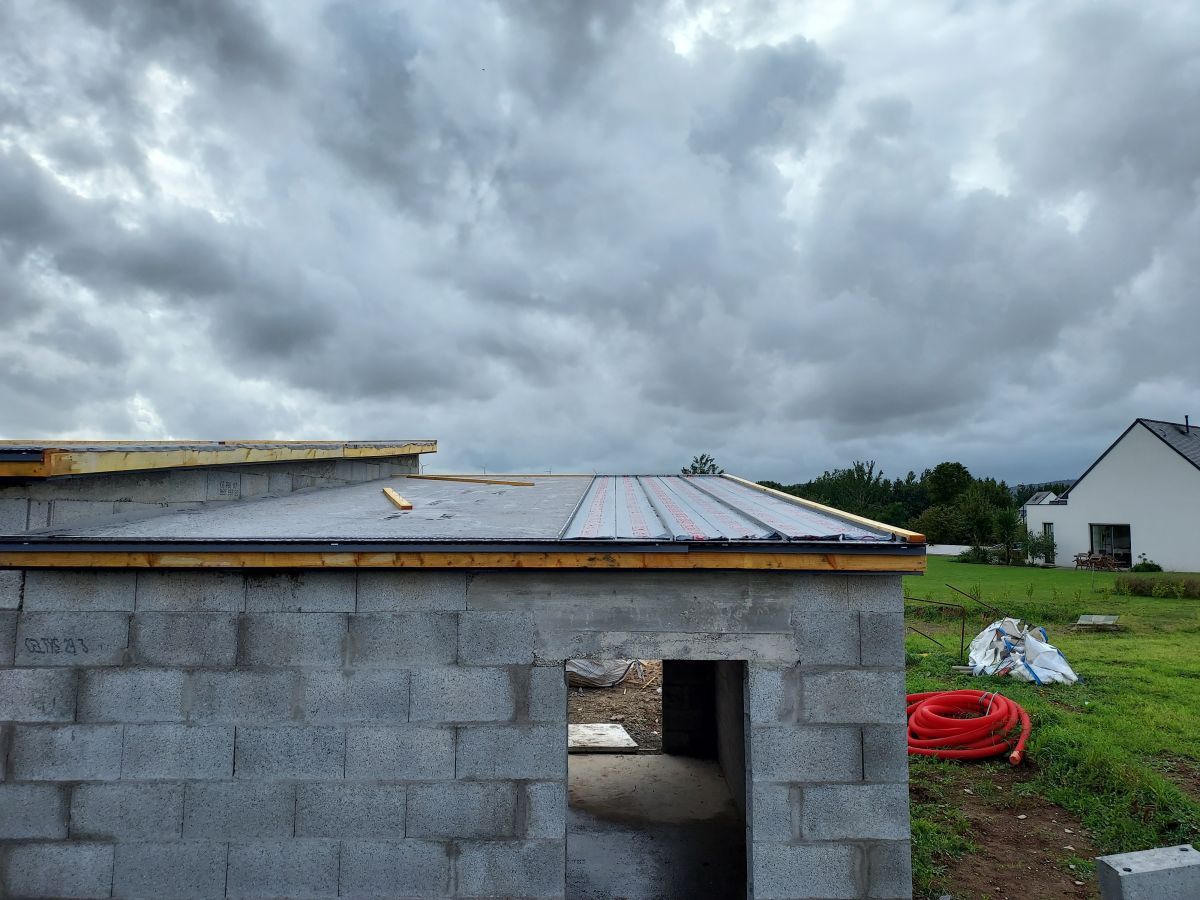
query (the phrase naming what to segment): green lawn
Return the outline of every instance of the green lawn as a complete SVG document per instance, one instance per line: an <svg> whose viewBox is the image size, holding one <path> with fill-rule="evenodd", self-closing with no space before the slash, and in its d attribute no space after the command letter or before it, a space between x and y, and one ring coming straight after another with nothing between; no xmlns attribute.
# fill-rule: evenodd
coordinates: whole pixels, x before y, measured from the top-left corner
<svg viewBox="0 0 1200 900"><path fill-rule="evenodd" d="M1087 828L1095 847L1104 853L1200 841L1200 601L1119 596L1113 593L1114 575L1079 571L971 565L931 556L927 576L905 578L906 596L964 603L968 609L967 642L995 616L945 586L947 582L1014 616L1044 625L1082 679L1076 686L1030 687L1011 678L993 679L951 674L959 639L957 619L944 610L913 602L906 603L906 621L944 643L946 651L913 632L907 637L909 692L961 688L996 689L1023 704L1034 725L1028 751L1032 777L1014 788L1064 807ZM916 803L917 794L927 798L947 767L921 760L913 765L914 874L920 896L954 893L944 868L971 846L952 804ZM1083 613L1119 614L1127 629L1116 633L1073 633L1065 627ZM1091 872L1086 861L1075 860L1080 872ZM966 775L986 774L986 770L966 768Z"/></svg>

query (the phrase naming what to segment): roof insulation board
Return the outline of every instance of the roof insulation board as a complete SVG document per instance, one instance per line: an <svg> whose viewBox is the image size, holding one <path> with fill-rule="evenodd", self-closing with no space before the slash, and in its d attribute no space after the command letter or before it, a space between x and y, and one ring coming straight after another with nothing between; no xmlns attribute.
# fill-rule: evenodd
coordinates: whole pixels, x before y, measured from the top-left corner
<svg viewBox="0 0 1200 900"><path fill-rule="evenodd" d="M870 529L839 516L776 497L762 490L719 476L526 476L532 486L446 481L402 476L378 481L205 506L92 525L61 526L26 532L0 541L28 544L198 542L390 542L412 544L522 542L566 544L589 543L737 542L745 545L835 541L843 546L895 540L890 532ZM398 510L382 491L390 486L414 504L411 511Z"/></svg>

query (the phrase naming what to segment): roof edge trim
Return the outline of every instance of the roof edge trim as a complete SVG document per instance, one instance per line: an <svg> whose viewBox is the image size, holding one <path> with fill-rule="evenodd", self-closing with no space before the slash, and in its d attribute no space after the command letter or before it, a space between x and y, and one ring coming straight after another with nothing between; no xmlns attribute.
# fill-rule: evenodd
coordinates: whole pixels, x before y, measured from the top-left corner
<svg viewBox="0 0 1200 900"><path fill-rule="evenodd" d="M46 448L27 461L0 461L0 476L37 479L63 476L246 464L347 459L364 459L433 453L437 452L437 443L434 439L402 442L269 442L265 441L215 442L211 448L196 449L195 445L177 448L136 450L122 449L120 443L109 449L71 450L69 441L61 448Z"/></svg>
<svg viewBox="0 0 1200 900"><path fill-rule="evenodd" d="M769 494L791 503L809 508L840 519L852 522L870 528L890 533L910 543L926 543L926 538L924 534L894 526L847 512L790 494L785 493L730 474L726 473L720 476L761 492Z"/></svg>
<svg viewBox="0 0 1200 900"><path fill-rule="evenodd" d="M0 568L139 569L356 569L360 568L481 569L588 569L675 570L704 569L866 573L923 574L926 570L925 555L899 554L716 552L694 550L675 553L649 552L583 552L561 551L537 552L289 552L227 551L205 552L172 551L156 552L101 551L0 551Z"/></svg>

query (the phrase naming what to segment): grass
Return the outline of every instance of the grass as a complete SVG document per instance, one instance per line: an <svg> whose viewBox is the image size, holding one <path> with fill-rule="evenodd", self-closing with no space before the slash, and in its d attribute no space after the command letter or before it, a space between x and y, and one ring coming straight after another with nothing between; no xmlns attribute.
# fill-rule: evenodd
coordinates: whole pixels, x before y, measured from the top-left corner
<svg viewBox="0 0 1200 900"><path fill-rule="evenodd" d="M1020 787L1070 811L1087 828L1102 854L1200 841L1200 601L1116 595L1111 573L973 565L931 556L927 576L904 579L907 596L963 603L968 609L967 642L995 616L945 586L947 581L1007 613L1047 627L1052 642L1061 649L1082 679L1078 685L1035 687L1010 679L979 679L950 672L958 649L958 620L945 609L907 602L906 620L945 644L948 651L915 634L909 634L908 691L913 692L968 687L999 690L1025 707L1034 722L1029 751L1034 776ZM947 863L972 849L950 804L913 801L914 875L919 893L934 896L955 886L941 883ZM1118 632L1074 633L1064 627L1083 613L1119 614L1126 629ZM944 764L920 762L912 767L915 797L936 797Z"/></svg>

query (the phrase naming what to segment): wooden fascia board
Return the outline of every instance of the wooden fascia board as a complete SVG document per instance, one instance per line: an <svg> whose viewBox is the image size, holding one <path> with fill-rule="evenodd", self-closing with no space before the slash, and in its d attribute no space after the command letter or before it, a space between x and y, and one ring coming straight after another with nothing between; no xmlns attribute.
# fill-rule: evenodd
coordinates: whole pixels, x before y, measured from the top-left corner
<svg viewBox="0 0 1200 900"><path fill-rule="evenodd" d="M723 477L761 492L769 494L796 505L804 506L819 512L873 529L891 533L903 538L910 543L926 543L925 535L853 514L803 498L773 489L727 473Z"/></svg>
<svg viewBox="0 0 1200 900"><path fill-rule="evenodd" d="M375 458L435 453L438 446L434 443L412 443L387 447L363 447L332 443L327 446L290 447L285 445L261 447L230 447L209 450L181 449L134 451L83 451L50 449L43 451L41 461L0 462L0 477L18 477L41 478L70 475L94 474L161 469L280 462Z"/></svg>
<svg viewBox="0 0 1200 900"><path fill-rule="evenodd" d="M497 569L523 568L528 569L731 570L769 570L802 572L921 574L927 569L925 556L877 554L712 552L696 551L678 553L644 552L501 551L487 552L328 552L215 551L211 552L144 551L21 551L0 551L0 568L149 569L343 569L366 568Z"/></svg>

